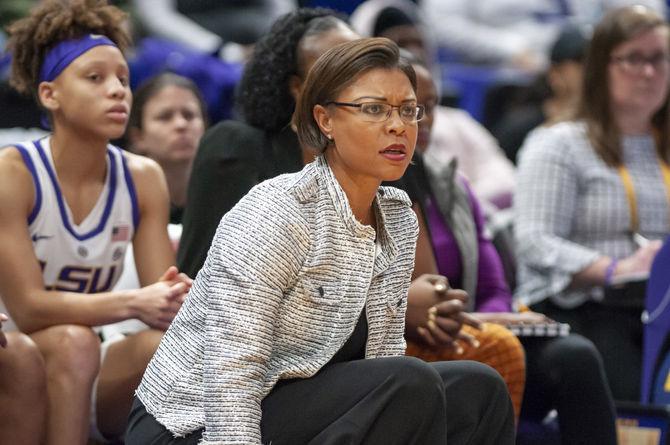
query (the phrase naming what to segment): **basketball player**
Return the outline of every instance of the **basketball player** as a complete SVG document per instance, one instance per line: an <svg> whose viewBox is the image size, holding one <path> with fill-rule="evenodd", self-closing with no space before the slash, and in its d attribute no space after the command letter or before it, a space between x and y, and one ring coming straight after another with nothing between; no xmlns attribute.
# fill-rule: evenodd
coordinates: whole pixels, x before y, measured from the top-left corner
<svg viewBox="0 0 670 445"><path fill-rule="evenodd" d="M84 444L89 436L89 425L98 439L114 438L123 432L134 391L165 330L180 307L192 281L173 266L174 256L167 234L168 196L164 176L155 161L120 151L108 142L123 135L131 103L128 67L122 52L129 40L122 28L124 13L100 0L45 1L32 10L29 16L14 23L9 29L13 60L11 82L19 91L32 94L44 110L53 133L44 139L17 144L0 152L0 294L15 325L35 342L43 357L47 383L47 413L46 442L50 444ZM102 342L92 327L136 317L154 329ZM132 241L141 290L110 292L120 273L126 248Z"/></svg>

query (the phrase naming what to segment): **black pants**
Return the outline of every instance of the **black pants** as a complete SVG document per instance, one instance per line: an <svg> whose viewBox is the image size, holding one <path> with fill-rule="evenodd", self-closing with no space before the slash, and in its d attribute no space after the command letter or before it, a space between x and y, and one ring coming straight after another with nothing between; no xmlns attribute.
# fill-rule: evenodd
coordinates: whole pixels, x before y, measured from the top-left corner
<svg viewBox="0 0 670 445"><path fill-rule="evenodd" d="M337 363L327 366L311 378L282 382L263 400L261 428L263 443L275 445L299 444L330 445L340 444L393 445L417 445L446 444L453 445L466 444L479 445L496 444L502 445L514 443L514 428L513 411L505 385L500 376L486 365L466 361L427 363L412 357L395 357ZM187 445L199 443L202 433L201 429L184 438L175 438L146 411L140 401L136 400L130 415L126 445L143 444L162 444Z"/></svg>
<svg viewBox="0 0 670 445"><path fill-rule="evenodd" d="M528 337L521 339L526 352L527 370L526 385L520 418L540 422L552 408L557 410L562 444L569 445L589 444L616 445L615 410L600 356L593 343L578 334L565 337L546 338Z"/></svg>
<svg viewBox="0 0 670 445"><path fill-rule="evenodd" d="M580 334L592 341L602 356L605 372L613 395L615 400L639 401L642 354L642 334L643 328L640 317L641 311L637 309L607 306L596 302L588 302L574 309L568 310L560 308L547 300L532 308L544 314L553 319L570 324L573 332Z"/></svg>

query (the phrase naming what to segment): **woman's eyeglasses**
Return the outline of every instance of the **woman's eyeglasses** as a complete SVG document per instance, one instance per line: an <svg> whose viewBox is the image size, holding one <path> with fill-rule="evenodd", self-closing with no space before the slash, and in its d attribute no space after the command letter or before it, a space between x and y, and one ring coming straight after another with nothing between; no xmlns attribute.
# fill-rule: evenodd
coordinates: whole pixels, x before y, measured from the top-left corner
<svg viewBox="0 0 670 445"><path fill-rule="evenodd" d="M653 66L654 71L658 71L662 69L666 69L670 63L670 55L663 53L658 53L648 56L642 54L637 52L634 52L629 54L618 56L611 56L611 60L619 65L624 69L632 73L641 73L647 65Z"/></svg>
<svg viewBox="0 0 670 445"><path fill-rule="evenodd" d="M339 102L332 101L325 103L326 106L330 105L350 107L358 108L360 113L361 119L367 122L376 123L384 122L389 119L394 109L397 109L400 119L407 124L413 124L423 119L425 112L424 106L411 103L394 106L386 103L372 102L359 103Z"/></svg>

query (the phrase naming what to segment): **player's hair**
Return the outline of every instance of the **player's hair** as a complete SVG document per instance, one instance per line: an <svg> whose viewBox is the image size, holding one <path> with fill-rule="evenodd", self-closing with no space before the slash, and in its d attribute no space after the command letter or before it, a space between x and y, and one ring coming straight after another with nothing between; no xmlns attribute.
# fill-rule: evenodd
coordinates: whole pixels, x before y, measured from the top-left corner
<svg viewBox="0 0 670 445"><path fill-rule="evenodd" d="M10 83L20 93L32 94L36 98L40 71L46 53L61 41L78 38L88 34L101 34L109 38L123 51L130 45L130 37L123 27L126 14L118 8L108 5L105 0L45 0L32 10L28 16L13 23L7 29L9 35L8 48L12 56L12 63Z"/></svg>

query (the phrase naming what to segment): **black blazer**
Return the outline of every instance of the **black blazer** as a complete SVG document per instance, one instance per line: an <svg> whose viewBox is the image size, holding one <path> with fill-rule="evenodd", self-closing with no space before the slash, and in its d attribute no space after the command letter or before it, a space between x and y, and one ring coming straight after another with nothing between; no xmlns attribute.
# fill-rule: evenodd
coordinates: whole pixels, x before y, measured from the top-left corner
<svg viewBox="0 0 670 445"><path fill-rule="evenodd" d="M223 121L208 130L201 140L194 162L188 189L187 202L183 216L183 231L177 255L177 262L179 270L194 278L205 261L210 245L222 216L232 208L255 184L283 173L297 172L303 168L302 154L296 134L289 126L278 133L270 133L238 121Z"/></svg>

